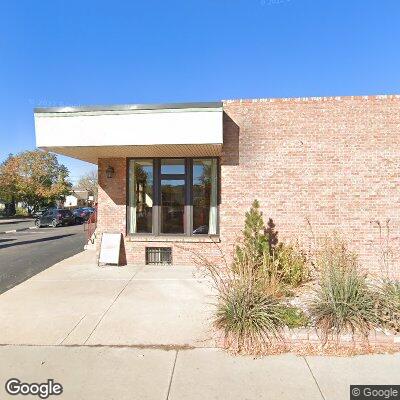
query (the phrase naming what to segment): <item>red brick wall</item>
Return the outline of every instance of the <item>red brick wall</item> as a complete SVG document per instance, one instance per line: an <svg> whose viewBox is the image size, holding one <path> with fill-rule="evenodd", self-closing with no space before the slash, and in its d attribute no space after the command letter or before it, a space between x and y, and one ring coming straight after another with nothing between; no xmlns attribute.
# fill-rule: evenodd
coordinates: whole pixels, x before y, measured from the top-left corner
<svg viewBox="0 0 400 400"><path fill-rule="evenodd" d="M378 229L370 221L379 220L383 223L390 217L391 235L391 247L395 256L399 250L400 152L398 148L400 133L400 97L366 97L361 97L228 101L224 102L224 142L221 163L221 194L220 217L221 246L228 254L243 225L244 214L255 198L259 200L266 218L272 217L282 238L298 238L307 244L310 234L306 220L310 221L315 234L320 235L335 228L351 241L352 248L359 253L362 264L371 270L380 271L379 254L380 250ZM125 216L126 182L125 159L101 159L99 163L99 230L126 232ZM127 242L125 246L128 263L144 263L144 246L172 245L175 264L192 264L191 253L180 247L188 247L217 259L218 249L214 244L206 243ZM105 170L110 163L116 170L115 178L110 179L105 178Z"/></svg>
<svg viewBox="0 0 400 400"><path fill-rule="evenodd" d="M122 158L112 158L108 159L99 159L98 166L99 187L98 196L98 226L101 231L113 232L114 233L120 232L125 234L126 230L126 160ZM115 172L113 178L107 178L106 173L108 166L112 166Z"/></svg>
<svg viewBox="0 0 400 400"><path fill-rule="evenodd" d="M221 223L224 241L232 241L242 226L243 214L254 198L258 198L266 218L272 217L282 238L299 238L308 243L310 235L306 220L310 220L315 234L321 235L334 229L339 230L351 243L352 248L358 252L362 264L371 270L379 271L379 230L370 221L390 219L391 233L391 245L395 258L393 267L400 271L398 253L399 249L400 169L400 97L379 97L373 97L260 100L224 102L224 111L239 128L239 149L237 162L233 162L232 152L235 146L229 143L238 141L231 122L225 132L224 151L222 173L222 194Z"/></svg>

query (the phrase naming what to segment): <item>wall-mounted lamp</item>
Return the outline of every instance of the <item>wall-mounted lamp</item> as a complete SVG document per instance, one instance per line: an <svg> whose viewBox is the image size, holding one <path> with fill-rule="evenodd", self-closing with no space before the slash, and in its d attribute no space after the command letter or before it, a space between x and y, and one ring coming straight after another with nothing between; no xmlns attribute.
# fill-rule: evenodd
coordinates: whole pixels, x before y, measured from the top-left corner
<svg viewBox="0 0 400 400"><path fill-rule="evenodd" d="M107 178L112 178L114 174L114 172L115 172L113 167L112 166L108 166L108 168L106 170L106 174Z"/></svg>

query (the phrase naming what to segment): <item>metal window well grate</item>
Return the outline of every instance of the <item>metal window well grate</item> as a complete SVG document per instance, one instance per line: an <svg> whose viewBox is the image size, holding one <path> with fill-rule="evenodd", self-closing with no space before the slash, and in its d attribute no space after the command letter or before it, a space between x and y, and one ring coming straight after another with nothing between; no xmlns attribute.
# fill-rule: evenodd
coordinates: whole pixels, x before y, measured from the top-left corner
<svg viewBox="0 0 400 400"><path fill-rule="evenodd" d="M172 263L172 248L170 247L146 247L146 265L171 265Z"/></svg>

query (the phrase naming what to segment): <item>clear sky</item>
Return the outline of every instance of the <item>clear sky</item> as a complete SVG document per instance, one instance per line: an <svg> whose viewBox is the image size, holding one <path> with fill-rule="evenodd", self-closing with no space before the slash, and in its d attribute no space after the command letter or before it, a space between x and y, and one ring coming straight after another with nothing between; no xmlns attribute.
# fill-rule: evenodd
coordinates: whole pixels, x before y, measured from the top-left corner
<svg viewBox="0 0 400 400"><path fill-rule="evenodd" d="M288 97L381 94L400 94L400 0L163 0L119 1L61 0L19 1L5 0L0 2L0 161L8 154L35 148L33 107L75 105L207 101L236 98ZM94 166L60 156L70 170L73 181Z"/></svg>

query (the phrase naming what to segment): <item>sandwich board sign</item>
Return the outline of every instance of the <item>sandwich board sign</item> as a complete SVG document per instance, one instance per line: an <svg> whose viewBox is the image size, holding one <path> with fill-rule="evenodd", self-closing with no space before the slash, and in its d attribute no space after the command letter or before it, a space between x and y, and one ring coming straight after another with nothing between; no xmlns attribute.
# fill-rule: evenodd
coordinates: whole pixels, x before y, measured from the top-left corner
<svg viewBox="0 0 400 400"><path fill-rule="evenodd" d="M114 264L119 265L119 259L121 243L121 233L103 233L102 235L100 253L99 259L99 263L108 264Z"/></svg>

